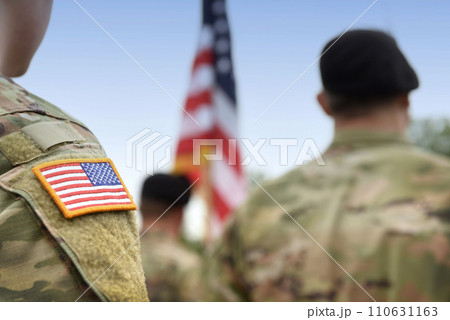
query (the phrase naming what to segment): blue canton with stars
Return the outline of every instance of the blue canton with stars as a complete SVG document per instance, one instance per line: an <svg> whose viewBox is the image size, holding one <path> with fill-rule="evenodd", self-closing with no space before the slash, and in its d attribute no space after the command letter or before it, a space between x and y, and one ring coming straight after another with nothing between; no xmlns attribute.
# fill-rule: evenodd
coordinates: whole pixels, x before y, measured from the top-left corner
<svg viewBox="0 0 450 320"><path fill-rule="evenodd" d="M102 186L121 185L121 183L110 164L105 162L93 163L87 162L85 163L80 163L81 167L85 172L93 186Z"/></svg>
<svg viewBox="0 0 450 320"><path fill-rule="evenodd" d="M215 76L217 84L225 93L233 103L232 106L236 108L236 103L235 82L232 63L231 48L231 36L226 11L226 0L203 0L203 24L211 27L213 31L214 43L213 51L214 51Z"/></svg>

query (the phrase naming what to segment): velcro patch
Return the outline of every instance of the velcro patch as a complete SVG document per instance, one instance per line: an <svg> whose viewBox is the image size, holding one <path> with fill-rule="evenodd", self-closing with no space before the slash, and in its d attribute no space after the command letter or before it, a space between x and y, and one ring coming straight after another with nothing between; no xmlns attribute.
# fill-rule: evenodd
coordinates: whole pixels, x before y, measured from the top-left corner
<svg viewBox="0 0 450 320"><path fill-rule="evenodd" d="M34 167L32 170L56 203L66 218L72 218L90 213L110 211L129 210L135 210L137 207L119 175L114 165L110 159L72 159L47 162Z"/></svg>
<svg viewBox="0 0 450 320"><path fill-rule="evenodd" d="M57 121L45 121L41 122L37 122L22 128L21 131L31 137L35 143L39 145L44 151L55 145L66 142L71 142L84 140L78 132L71 126L69 122Z"/></svg>

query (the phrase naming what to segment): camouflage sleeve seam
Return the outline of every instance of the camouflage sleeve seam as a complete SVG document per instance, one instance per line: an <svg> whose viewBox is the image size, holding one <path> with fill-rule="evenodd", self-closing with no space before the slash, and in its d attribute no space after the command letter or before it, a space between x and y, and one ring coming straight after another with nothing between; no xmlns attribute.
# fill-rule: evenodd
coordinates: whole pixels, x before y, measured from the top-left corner
<svg viewBox="0 0 450 320"><path fill-rule="evenodd" d="M65 253L60 247L56 239L52 237L50 233L39 218L34 214L34 212L27 201L22 197L18 196L19 200L23 202L28 211L34 218L34 219L39 226L44 237L48 241L52 248L56 251L58 256L61 261L66 267L68 272L72 275L76 282L78 288L82 293L86 288L86 284L82 280L75 267L71 261Z"/></svg>

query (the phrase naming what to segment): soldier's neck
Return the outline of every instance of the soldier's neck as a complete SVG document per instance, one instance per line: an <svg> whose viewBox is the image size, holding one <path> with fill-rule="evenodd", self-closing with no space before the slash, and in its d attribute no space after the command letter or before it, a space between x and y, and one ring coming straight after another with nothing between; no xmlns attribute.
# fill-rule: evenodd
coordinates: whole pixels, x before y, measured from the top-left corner
<svg viewBox="0 0 450 320"><path fill-rule="evenodd" d="M168 216L166 217L162 216L159 220L155 222L157 218L153 219L151 218L144 219L143 224L143 232L148 229L147 233L148 232L158 232L163 233L172 238L176 239L180 237L181 227L181 220L175 218L178 217L172 217Z"/></svg>
<svg viewBox="0 0 450 320"><path fill-rule="evenodd" d="M335 133L346 130L359 130L376 131L388 133L394 133L402 135L405 135L409 124L409 116L407 110L400 108L391 108L393 109L384 110L363 116L353 117L334 117L334 125Z"/></svg>

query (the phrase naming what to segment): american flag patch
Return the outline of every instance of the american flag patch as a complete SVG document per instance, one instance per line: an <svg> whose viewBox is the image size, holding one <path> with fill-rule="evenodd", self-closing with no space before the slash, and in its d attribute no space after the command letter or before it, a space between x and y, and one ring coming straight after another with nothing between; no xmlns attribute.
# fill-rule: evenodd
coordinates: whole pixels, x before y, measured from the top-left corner
<svg viewBox="0 0 450 320"><path fill-rule="evenodd" d="M73 159L48 162L35 166L32 170L61 210L66 218L71 218L90 213L99 212L125 210L135 210L136 206L121 179L114 165L110 159Z"/></svg>

